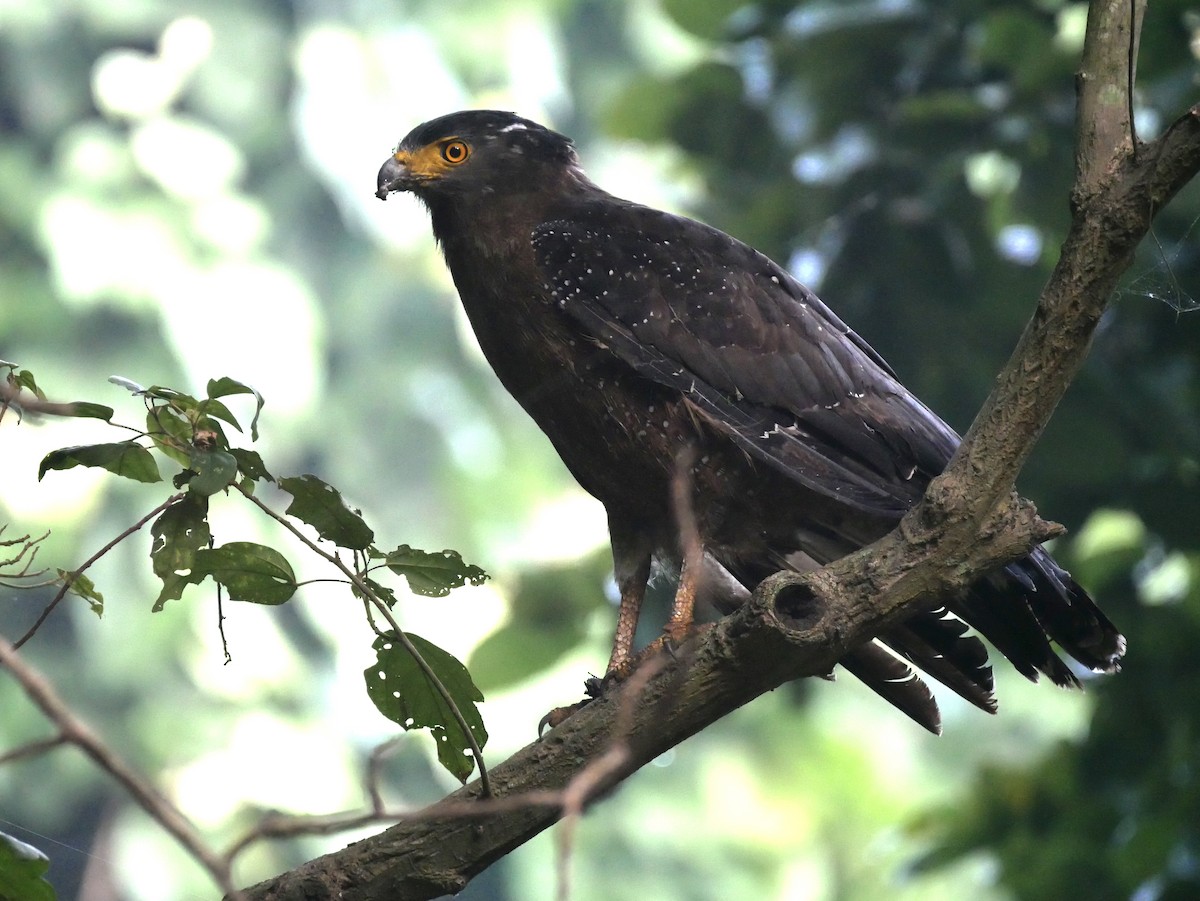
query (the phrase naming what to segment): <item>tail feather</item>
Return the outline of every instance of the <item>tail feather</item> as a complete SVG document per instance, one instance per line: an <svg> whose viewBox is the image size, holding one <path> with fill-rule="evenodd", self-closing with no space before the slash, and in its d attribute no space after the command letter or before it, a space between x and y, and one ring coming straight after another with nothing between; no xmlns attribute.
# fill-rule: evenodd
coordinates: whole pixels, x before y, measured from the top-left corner
<svg viewBox="0 0 1200 901"><path fill-rule="evenodd" d="M1032 609L1049 636L1072 657L1093 671L1111 673L1120 670L1120 659L1125 651L1125 639L1084 590L1043 548L1037 547L1021 564L1035 572L1034 579L1037 588L1029 597Z"/></svg>
<svg viewBox="0 0 1200 901"><path fill-rule="evenodd" d="M1054 684L1065 687L1079 687L1079 681L1053 650L1043 626L1034 612L1025 593L998 574L992 574L975 584L968 594L951 605L955 613L975 628L1003 654L1021 674L1036 682L1041 674L1048 676Z"/></svg>
<svg viewBox="0 0 1200 901"><path fill-rule="evenodd" d="M1125 640L1082 587L1041 547L1036 547L1029 556L979 581L965 597L952 605L956 613L976 628L1024 675L1036 682L1039 673L1048 676L1055 684L1066 687L1079 687L1079 679L1057 654L1050 641L1089 670L1114 673L1125 650Z"/></svg>
<svg viewBox="0 0 1200 901"><path fill-rule="evenodd" d="M882 633L878 639L905 660L901 660L878 643L863 646L842 661L845 668L899 709L931 731L940 732L940 715L930 692L908 662L986 712L996 711L991 668L984 645L966 630L972 626L1029 679L1035 682L1042 674L1061 687L1080 687L1079 679L1054 647L1095 672L1117 672L1126 641L1083 588L1039 546L1027 557L981 579L967 593L944 608L919 613Z"/></svg>
<svg viewBox="0 0 1200 901"><path fill-rule="evenodd" d="M930 731L940 734L940 713L933 695L914 667L988 713L997 711L992 670L985 645L967 630L973 628L1026 677L1036 682L1042 674L1061 687L1080 687L1079 678L1060 657L1054 646L1094 672L1116 672L1126 641L1080 585L1039 546L1025 558L985 576L946 606L920 612L881 632L877 640L860 646L841 660L843 667L890 703ZM743 593L774 569L764 566L761 571L741 568L725 572L730 582L744 587ZM791 559L779 559L774 565L797 568Z"/></svg>
<svg viewBox="0 0 1200 901"><path fill-rule="evenodd" d="M842 666L884 699L935 735L941 735L940 711L935 699L926 684L908 664L876 642L871 642L861 646L848 654L839 661Z"/></svg>
<svg viewBox="0 0 1200 901"><path fill-rule="evenodd" d="M985 646L977 637L966 634L968 626L950 614L944 607L933 611L921 613L881 634L879 639L910 662L969 702L988 713L995 713L997 708L992 671Z"/></svg>

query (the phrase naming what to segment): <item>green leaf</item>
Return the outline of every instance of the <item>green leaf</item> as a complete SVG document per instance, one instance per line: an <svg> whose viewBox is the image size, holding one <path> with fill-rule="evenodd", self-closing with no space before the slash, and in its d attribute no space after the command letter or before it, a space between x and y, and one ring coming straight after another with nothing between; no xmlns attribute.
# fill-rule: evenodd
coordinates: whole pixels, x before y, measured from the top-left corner
<svg viewBox="0 0 1200 901"><path fill-rule="evenodd" d="M333 542L341 547L353 550L363 550L370 546L375 535L358 513L348 508L337 490L313 475L283 478L278 481L279 487L293 496L293 501L284 512L314 527L322 538Z"/></svg>
<svg viewBox="0 0 1200 901"><path fill-rule="evenodd" d="M227 451L236 459L238 469L244 477L252 481L265 480L274 482L274 477L268 472L260 455L255 451L237 448L231 448Z"/></svg>
<svg viewBox="0 0 1200 901"><path fill-rule="evenodd" d="M223 377L219 379L209 381L207 388L208 398L213 399L232 395L251 394L256 398L256 410L251 425L251 439L257 441L258 437L257 425L264 403L263 397L254 389L242 383L227 377Z"/></svg>
<svg viewBox="0 0 1200 901"><path fill-rule="evenodd" d="M393 608L397 601L394 591L390 588L367 576L365 580L370 588L381 601L389 608ZM351 590L355 597L364 598L363 594L356 584L352 583Z"/></svg>
<svg viewBox="0 0 1200 901"><path fill-rule="evenodd" d="M488 577L487 573L477 566L465 563L458 551L444 550L439 553L427 552L402 545L385 556L386 564L393 572L405 576L412 591L421 595L433 597L444 597L453 589L468 583L475 585L482 584Z"/></svg>
<svg viewBox="0 0 1200 901"><path fill-rule="evenodd" d="M45 395L37 385L33 374L28 370L23 370L11 371L7 377L8 381L15 386L28 390L41 400L46 400Z"/></svg>
<svg viewBox="0 0 1200 901"><path fill-rule="evenodd" d="M211 533L207 518L208 498L189 493L179 501L167 508L151 526L152 542L151 557L153 572L163 581L163 587L153 607L154 612L160 612L166 601L178 599L187 585L200 583L206 575L196 568L196 552L211 545Z"/></svg>
<svg viewBox="0 0 1200 901"><path fill-rule="evenodd" d="M193 428L189 422L165 406L157 404L147 412L146 429L158 449L175 462L186 467L190 461L190 450L193 439Z"/></svg>
<svg viewBox="0 0 1200 901"><path fill-rule="evenodd" d="M38 477L40 481L49 470L64 470L80 466L100 467L123 477L147 483L159 482L162 478L153 457L148 450L132 441L114 443L69 447L56 450L46 455L40 463Z"/></svg>
<svg viewBox="0 0 1200 901"><path fill-rule="evenodd" d="M94 418L106 421L110 421L115 412L113 408L98 404L81 401L76 401L68 404L63 411L63 415L79 418Z"/></svg>
<svg viewBox="0 0 1200 901"><path fill-rule="evenodd" d="M89 604L92 611L98 616L103 616L104 602L102 594L96 590L94 583L87 575L57 568L57 574L69 591L86 600Z"/></svg>
<svg viewBox="0 0 1200 901"><path fill-rule="evenodd" d="M240 424L229 409L219 401L210 399L201 402L199 406L200 412L210 417L221 420L231 425L240 432L242 431Z"/></svg>
<svg viewBox="0 0 1200 901"><path fill-rule="evenodd" d="M49 858L38 849L0 831L0 899L7 901L55 901L57 896L53 888L44 878L49 866Z"/></svg>
<svg viewBox="0 0 1200 901"><path fill-rule="evenodd" d="M368 694L375 705L384 716L408 730L429 728L437 744L439 762L464 784L474 766L467 739L447 703L413 656L396 637L395 633L386 633L376 639L373 646L377 653L377 663L364 671ZM412 633L405 633L410 642L450 695L481 749L486 743L488 737L476 704L484 699L464 666L450 653Z"/></svg>
<svg viewBox="0 0 1200 901"><path fill-rule="evenodd" d="M220 450L206 451L193 447L188 467L196 474L188 481L188 491L204 496L209 496L227 488L236 478L238 471L238 460L226 451Z"/></svg>
<svg viewBox="0 0 1200 901"><path fill-rule="evenodd" d="M282 555L270 547L250 542L231 542L216 548L198 550L195 555L195 572L204 576L210 576L226 588L232 600L269 605L282 604L291 598L298 586L292 567Z"/></svg>
<svg viewBox="0 0 1200 901"><path fill-rule="evenodd" d="M168 387L159 386L155 385L142 390L141 395L166 402L178 411L195 411L199 409L201 401L192 396Z"/></svg>

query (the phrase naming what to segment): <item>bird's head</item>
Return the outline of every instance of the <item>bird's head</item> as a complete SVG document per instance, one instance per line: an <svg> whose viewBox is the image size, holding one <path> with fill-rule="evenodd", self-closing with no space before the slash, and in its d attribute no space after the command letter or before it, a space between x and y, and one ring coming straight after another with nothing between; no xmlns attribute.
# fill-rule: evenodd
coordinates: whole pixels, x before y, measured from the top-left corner
<svg viewBox="0 0 1200 901"><path fill-rule="evenodd" d="M577 160L572 143L568 138L534 122L507 112L487 110L469 110L450 114L427 122L412 130L401 142L379 170L376 196L385 200L391 193L408 191L427 201L435 198L466 194L494 194L506 191L526 191L544 183L546 176L554 172L577 172Z"/></svg>

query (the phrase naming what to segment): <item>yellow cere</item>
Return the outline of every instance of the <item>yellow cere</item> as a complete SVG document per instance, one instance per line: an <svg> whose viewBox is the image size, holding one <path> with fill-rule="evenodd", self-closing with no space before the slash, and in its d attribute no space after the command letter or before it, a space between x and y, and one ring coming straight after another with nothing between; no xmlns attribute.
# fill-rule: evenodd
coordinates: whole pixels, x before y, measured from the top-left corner
<svg viewBox="0 0 1200 901"><path fill-rule="evenodd" d="M470 155L470 146L465 142L456 138L449 138L429 144L414 151L396 150L395 159L405 165L414 176L429 178L438 177L448 170L466 161Z"/></svg>

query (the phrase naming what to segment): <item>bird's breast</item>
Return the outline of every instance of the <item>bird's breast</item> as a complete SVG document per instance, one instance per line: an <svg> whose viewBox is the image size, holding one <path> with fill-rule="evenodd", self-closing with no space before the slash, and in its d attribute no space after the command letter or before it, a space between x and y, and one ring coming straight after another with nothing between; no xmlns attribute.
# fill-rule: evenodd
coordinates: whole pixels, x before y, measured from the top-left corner
<svg viewBox="0 0 1200 901"><path fill-rule="evenodd" d="M499 379L544 432L576 479L606 505L636 502L662 504L674 458L680 449L697 441L696 426L678 394L639 376L600 342L583 332L570 316L557 306L544 288L533 260L510 254L486 262L479 255L460 259L452 246L447 246L447 259L469 321L484 354Z"/></svg>

